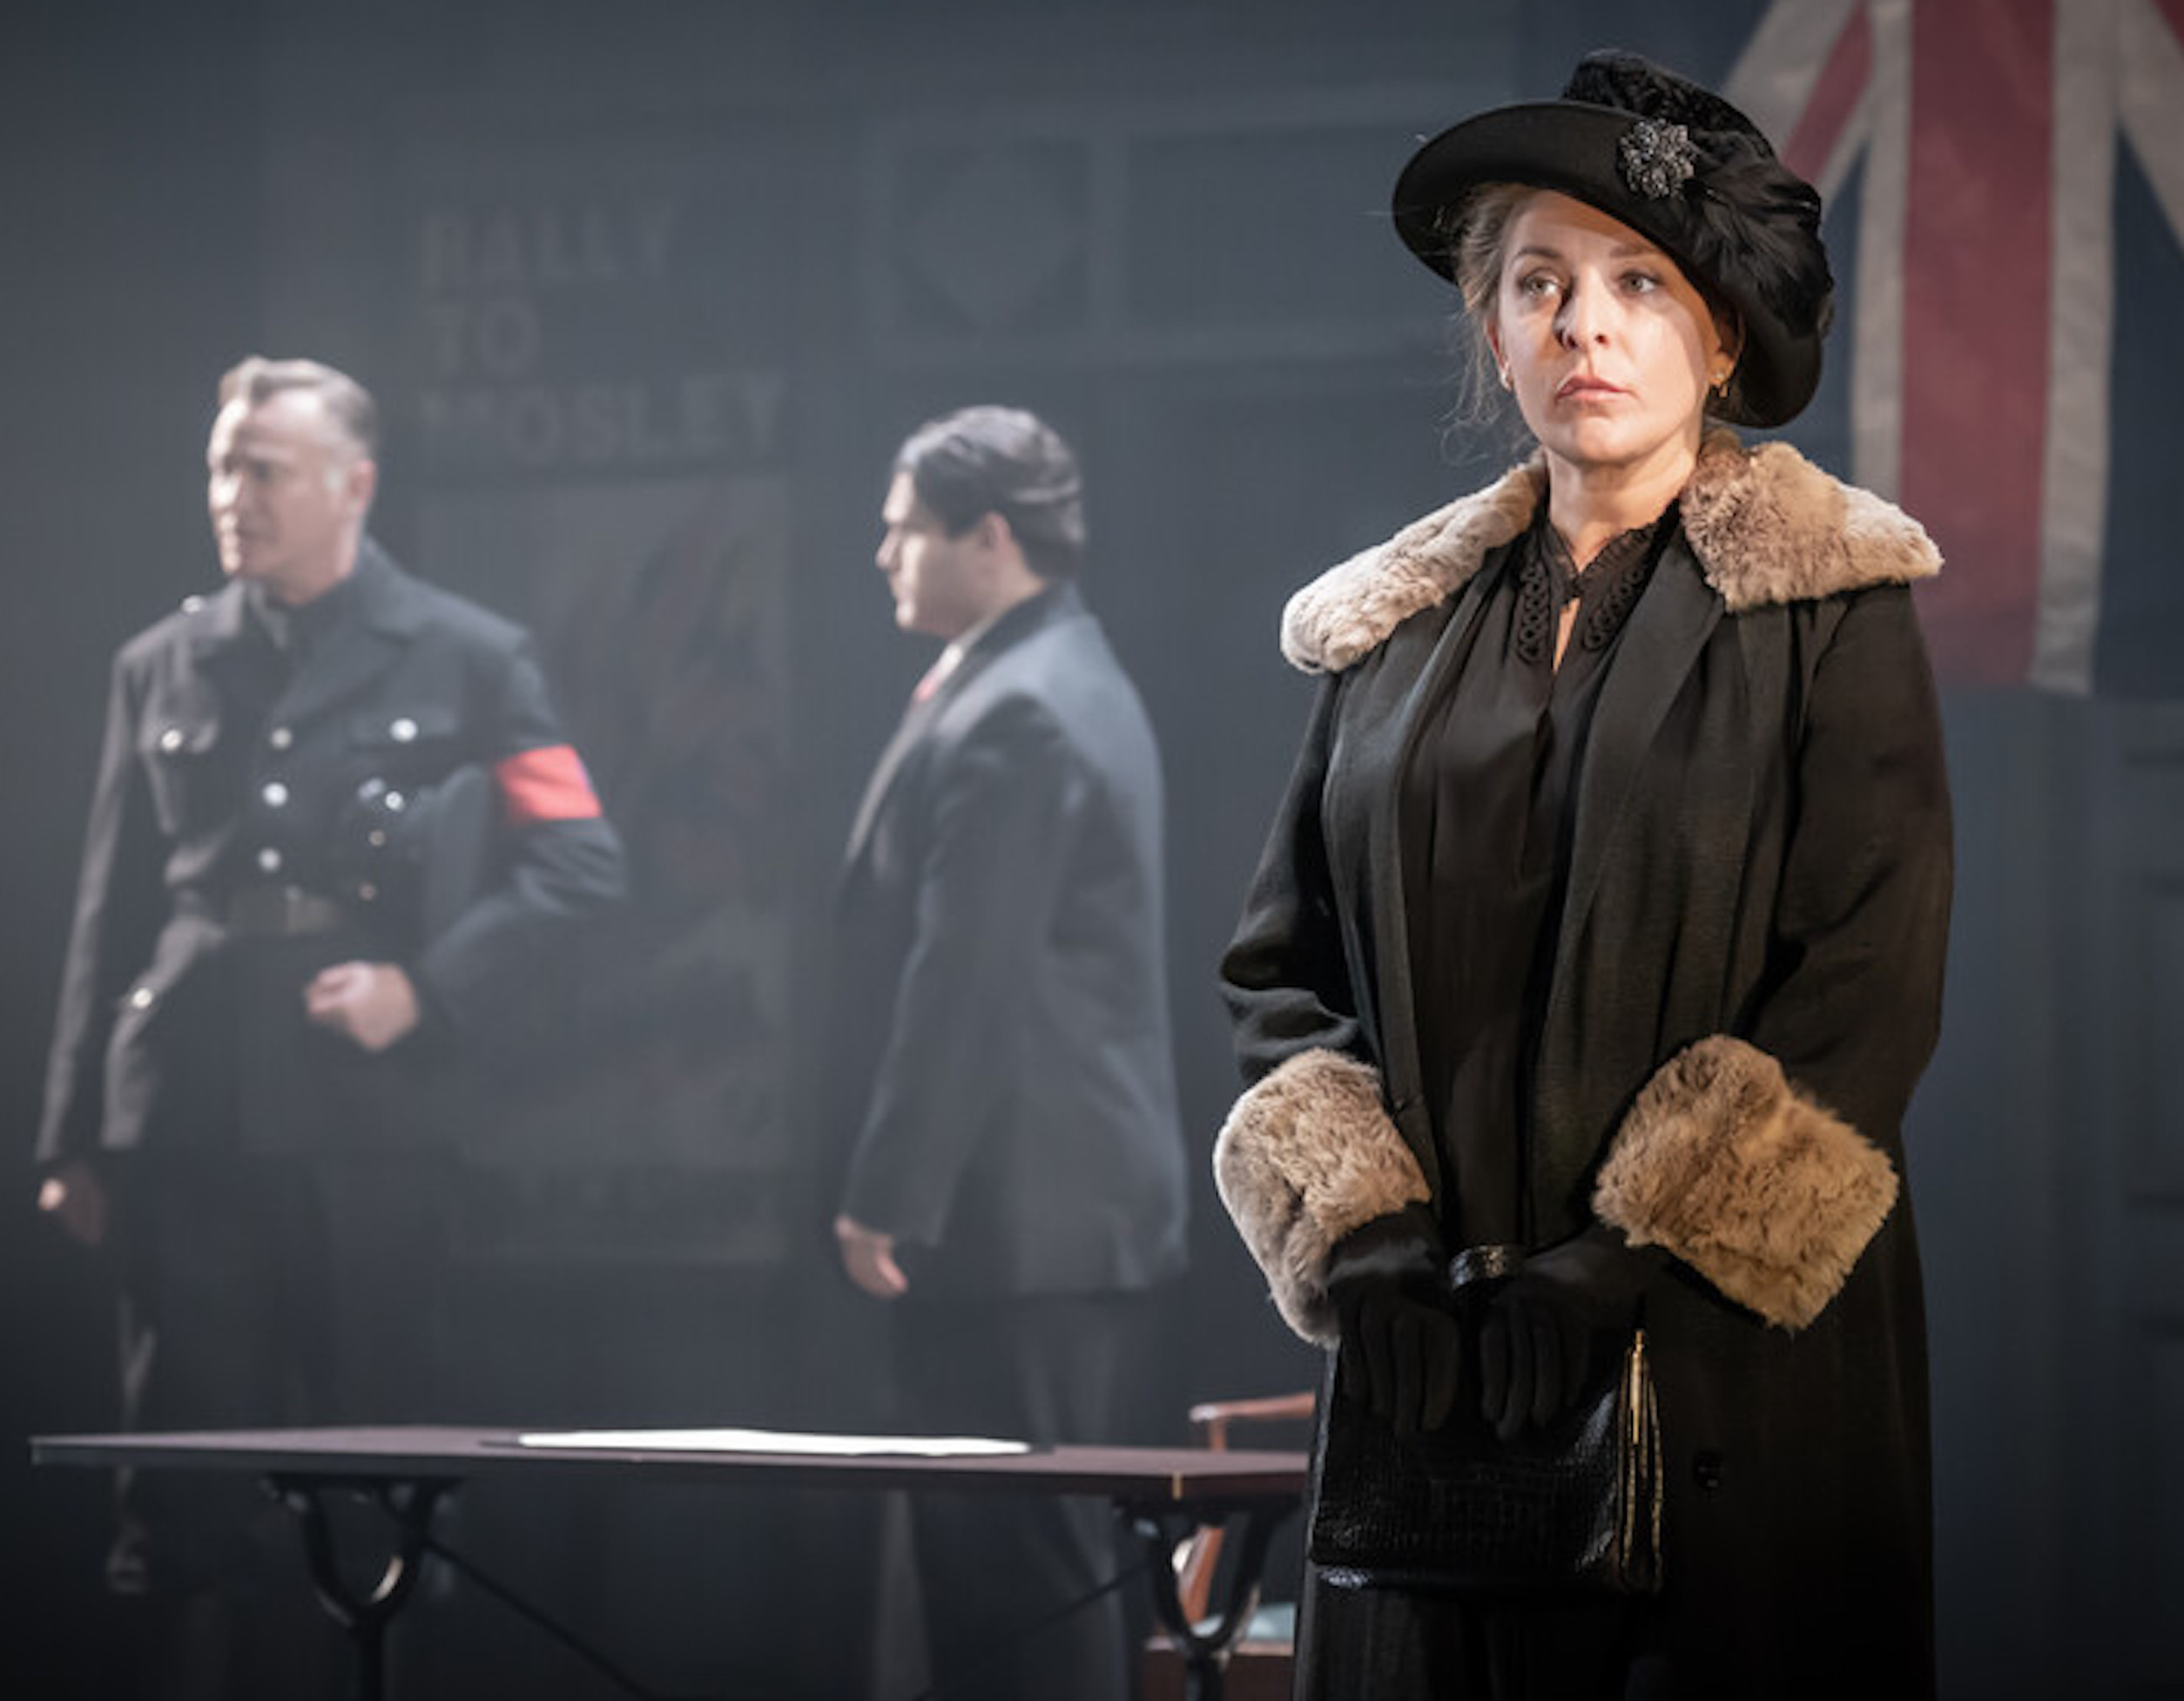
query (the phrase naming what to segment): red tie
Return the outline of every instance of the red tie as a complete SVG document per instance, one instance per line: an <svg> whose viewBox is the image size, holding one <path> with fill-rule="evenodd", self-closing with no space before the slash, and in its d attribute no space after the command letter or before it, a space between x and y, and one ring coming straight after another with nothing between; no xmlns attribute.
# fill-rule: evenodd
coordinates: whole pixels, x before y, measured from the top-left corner
<svg viewBox="0 0 2184 1701"><path fill-rule="evenodd" d="M921 705L929 700L953 671L948 665L949 652L944 651L917 682L911 697L913 705Z"/></svg>

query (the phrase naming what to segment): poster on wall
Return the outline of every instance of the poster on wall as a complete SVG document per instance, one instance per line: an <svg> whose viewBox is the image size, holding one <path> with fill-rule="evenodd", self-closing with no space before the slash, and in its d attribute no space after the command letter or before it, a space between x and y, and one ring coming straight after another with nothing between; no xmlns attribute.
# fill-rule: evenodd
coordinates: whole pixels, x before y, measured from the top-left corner
<svg viewBox="0 0 2184 1701"><path fill-rule="evenodd" d="M630 855L632 907L590 946L572 984L543 988L522 1055L510 1060L472 1124L464 1229L474 1257L764 1262L780 1256L791 1165L787 1118L790 865L788 591L792 529L784 442L786 382L777 356L792 297L779 234L792 214L773 182L688 141L566 151L538 146L423 148L407 178L403 430L421 480L414 529L421 570L529 624L555 691Z"/></svg>

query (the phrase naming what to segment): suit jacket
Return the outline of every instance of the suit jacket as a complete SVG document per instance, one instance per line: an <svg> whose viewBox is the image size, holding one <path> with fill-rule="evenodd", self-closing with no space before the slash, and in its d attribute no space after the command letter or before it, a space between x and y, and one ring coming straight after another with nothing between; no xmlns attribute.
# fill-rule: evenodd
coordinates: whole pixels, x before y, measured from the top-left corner
<svg viewBox="0 0 2184 1701"><path fill-rule="evenodd" d="M837 1104L856 1130L841 1208L861 1224L897 1236L919 1291L1008 1294L1139 1288L1181 1271L1186 1199L1163 962L1163 790L1156 747L1140 700L1073 585L1062 584L1011 610L977 641L931 700L913 708L872 778L851 837L840 889L837 1031L847 1044Z"/></svg>
<svg viewBox="0 0 2184 1701"><path fill-rule="evenodd" d="M1534 1055L1527 1175L1534 1245L1551 1244L1600 1218L1675 1254L1646 1299L1667 1446L1668 1591L1647 1631L1693 1694L1921 1694L1932 1687L1925 1340L1911 1203L1898 1195L1903 1113L1937 1036L1950 895L1950 821L1937 708L1907 585L1938 565L1924 533L1887 503L1830 480L1780 443L1747 452L1724 435L1709 441L1682 503L1682 525L1630 618L1598 704L1574 790L1571 870ZM1284 638L1292 660L1330 675L1223 972L1249 1089L1222 1133L1223 1192L1293 1323L1326 1340L1325 1254L1344 1234L1463 1184L1441 1171L1422 1097L1404 906L1398 780L1450 635L1475 613L1491 564L1528 524L1545 483L1535 463L1335 570L1291 603Z"/></svg>
<svg viewBox="0 0 2184 1701"><path fill-rule="evenodd" d="M44 1163L103 1147L292 1143L233 1122L291 1119L306 1107L237 1098L237 1060L328 1043L300 1021L300 986L314 955L364 955L402 963L425 1006L424 1031L459 1040L490 1029L497 1010L549 962L571 923L618 900L624 886L620 847L559 727L526 633L484 609L409 577L367 539L337 614L291 673L278 664L239 584L197 598L126 643L117 657L55 1031L37 1156ZM232 921L240 894L292 888L342 905L348 920L321 940L239 940ZM283 1031L239 1034L237 960L268 950L291 960L266 1000ZM500 793L498 854L489 870L476 866L479 773ZM417 1050L408 1041L377 1060L331 1053L370 1077L399 1073ZM434 862L445 854L473 864L456 874Z"/></svg>

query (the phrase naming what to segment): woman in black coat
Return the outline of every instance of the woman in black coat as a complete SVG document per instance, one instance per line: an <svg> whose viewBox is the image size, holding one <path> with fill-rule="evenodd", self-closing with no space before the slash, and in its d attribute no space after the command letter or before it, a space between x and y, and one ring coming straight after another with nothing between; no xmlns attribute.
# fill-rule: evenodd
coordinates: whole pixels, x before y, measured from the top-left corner
<svg viewBox="0 0 2184 1701"><path fill-rule="evenodd" d="M1247 1082L1216 1151L1221 1192L1291 1326L1335 1354L1321 1444L1480 1424L1512 1441L1550 1423L1641 1320L1653 1360L1663 1448L1662 1584L1650 1596L1582 1586L1544 1594L1312 1566L1299 1638L1300 1694L1323 1698L1925 1696L1933 1692L1928 1431L1921 1286L1898 1129L1936 1034L1950 888L1948 804L1933 691L1907 587L1939 566L1918 524L1776 443L1747 448L1720 424L1780 425L1811 397L1832 294L1816 196L1726 102L1640 59L1589 56L1559 101L1490 111L1426 144L1397 185L1397 227L1419 258L1450 278L1540 448L1528 463L1331 570L1290 603L1284 651L1325 683L1223 974ZM1499 1279L1452 1298L1457 1258Z"/></svg>

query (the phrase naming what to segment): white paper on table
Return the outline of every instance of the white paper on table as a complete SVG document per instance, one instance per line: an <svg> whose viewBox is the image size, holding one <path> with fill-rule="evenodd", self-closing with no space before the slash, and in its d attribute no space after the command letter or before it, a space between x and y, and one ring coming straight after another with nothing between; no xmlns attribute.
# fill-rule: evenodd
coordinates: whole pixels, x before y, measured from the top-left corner
<svg viewBox="0 0 2184 1701"><path fill-rule="evenodd" d="M519 1434L516 1443L525 1448L607 1450L652 1450L803 1455L829 1457L900 1456L940 1458L1007 1456L1028 1453L1029 1444L1018 1441L970 1437L880 1436L787 1432L726 1428L707 1428L556 1431Z"/></svg>

